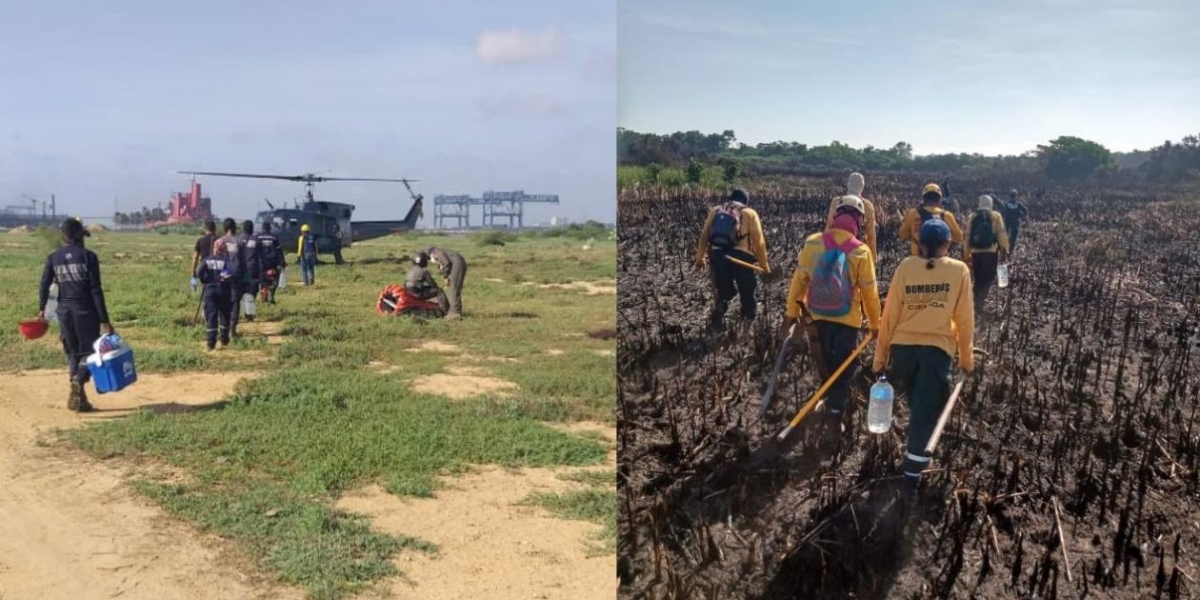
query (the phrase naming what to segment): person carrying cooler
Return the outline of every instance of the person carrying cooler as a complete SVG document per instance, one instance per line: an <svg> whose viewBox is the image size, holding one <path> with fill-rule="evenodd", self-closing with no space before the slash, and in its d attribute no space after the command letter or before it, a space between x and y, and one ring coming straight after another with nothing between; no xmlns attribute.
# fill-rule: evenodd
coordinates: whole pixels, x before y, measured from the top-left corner
<svg viewBox="0 0 1200 600"><path fill-rule="evenodd" d="M735 295L740 296L742 317L744 322L754 321L757 310L756 290L757 280L755 270L730 262L729 257L760 266L766 275L770 272L765 239L758 213L747 206L749 199L747 192L740 187L732 191L728 201L710 210L700 236L695 259L697 267L702 268L707 260L716 294L715 303L710 319L712 327L717 330L723 329L724 317L730 303Z"/></svg>
<svg viewBox="0 0 1200 600"><path fill-rule="evenodd" d="M969 374L974 369L973 354L974 313L970 274L966 264L948 256L951 240L951 229L943 220L930 220L921 226L919 236L920 256L905 258L896 269L889 286L873 363L873 372L880 375L890 366L890 377L906 394L911 413L907 437L907 448L902 469L910 491L915 492L922 473L930 465L931 457L925 450L950 393L952 361L957 353L960 368Z"/></svg>
<svg viewBox="0 0 1200 600"><path fill-rule="evenodd" d="M998 263L1004 260L1009 250L1009 242L1001 214L993 210L993 199L987 195L981 195L978 200L978 209L968 217L967 232L968 238L964 246L964 260L970 266L974 281L973 292L975 313L982 315L984 311L985 301L996 278Z"/></svg>
<svg viewBox="0 0 1200 600"><path fill-rule="evenodd" d="M238 337L237 328L239 318L241 301L244 285L242 278L247 271L244 250L241 246L241 239L238 233L238 226L235 220L231 218L226 218L221 225L225 235L220 239L224 244L229 260L236 262L238 277L231 283L230 294L231 317L229 330L231 336Z"/></svg>
<svg viewBox="0 0 1200 600"><path fill-rule="evenodd" d="M298 255L297 261L301 267L304 286L315 285L315 267L317 260L317 243L315 235L312 234L308 224L301 225L301 233L298 239L297 255Z"/></svg>
<svg viewBox="0 0 1200 600"><path fill-rule="evenodd" d="M1028 210L1025 204L1021 203L1018 198L1018 191L1012 188L1009 193L1009 199L1004 205L1002 209L1002 215L1009 240L1011 246L1011 250L1015 250L1020 227L1022 220L1028 216Z"/></svg>
<svg viewBox="0 0 1200 600"><path fill-rule="evenodd" d="M232 306L234 302L234 294L240 274L238 260L231 256L225 237L215 241L213 254L202 262L199 271L199 278L204 285L203 300L206 328L206 341L208 350L214 350L218 339L218 325L220 342L223 347L228 345L231 336Z"/></svg>
<svg viewBox="0 0 1200 600"><path fill-rule="evenodd" d="M84 387L91 377L86 362L101 331L110 336L113 332L102 287L99 261L96 253L85 249L83 238L90 236L80 220L71 217L61 224L62 245L47 257L40 282L38 319L44 322L51 284L58 285L57 313L63 350L67 357L70 386L67 408L75 412L89 412L94 408L88 401Z"/></svg>
<svg viewBox="0 0 1200 600"><path fill-rule="evenodd" d="M867 246L856 239L866 219L863 200L854 195L839 197L832 229L808 236L799 254L798 264L793 276L787 299L784 335L799 320L802 301L812 315L820 337L821 354L829 373L834 372L855 350L865 314L870 336L877 336L880 324L880 304L873 256ZM838 417L845 408L850 394L850 386L859 365L854 360L829 389L827 404L830 416Z"/></svg>
<svg viewBox="0 0 1200 600"><path fill-rule="evenodd" d="M255 303L262 277L260 251L257 237L254 233L254 223L250 220L244 220L242 224L242 232L238 239L243 269L240 281L241 285L241 296L239 305L243 305L247 311L245 315L246 321L253 321L255 314ZM240 311L234 311L233 329L235 330L239 319L238 315Z"/></svg>
<svg viewBox="0 0 1200 600"><path fill-rule="evenodd" d="M865 183L864 177L859 173L855 172L849 176L847 188L849 194L860 198L863 204L865 215L865 222L864 227L860 229L863 238L873 257L873 259L877 264L879 257L876 242L877 229L875 208L872 202L861 196ZM842 197L832 199L828 213L825 230L831 230L834 226L834 220Z"/></svg>
<svg viewBox="0 0 1200 600"><path fill-rule="evenodd" d="M275 297L281 273L285 265L282 247L279 238L272 233L272 226L270 222L263 222L262 231L256 236L258 248L259 265L262 275L260 282L264 290L264 300L271 304L275 304Z"/></svg>
<svg viewBox="0 0 1200 600"><path fill-rule="evenodd" d="M194 246L193 260L191 267L191 287L194 292L199 283L197 276L197 269L201 261L209 257L212 252L213 244L217 238L215 231L217 227L213 221L209 220L204 222L203 227L204 234L197 240Z"/></svg>
<svg viewBox="0 0 1200 600"><path fill-rule="evenodd" d="M898 237L902 240L910 240L911 256L920 256L919 232L923 224L931 220L942 220L947 224L951 233L950 239L956 243L962 242L964 238L963 233L953 214L941 207L942 195L940 187L935 183L929 183L924 187L921 206L908 211L903 220L898 231Z"/></svg>

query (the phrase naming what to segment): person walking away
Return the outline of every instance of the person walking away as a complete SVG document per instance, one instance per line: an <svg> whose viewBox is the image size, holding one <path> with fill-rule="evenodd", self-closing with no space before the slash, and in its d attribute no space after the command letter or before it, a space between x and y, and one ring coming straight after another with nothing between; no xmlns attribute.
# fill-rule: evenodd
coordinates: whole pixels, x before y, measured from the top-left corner
<svg viewBox="0 0 1200 600"><path fill-rule="evenodd" d="M877 287L874 258L867 246L857 239L866 219L864 202L854 194L839 198L832 229L808 236L801 250L788 295L783 331L785 336L790 328L798 323L802 303L806 305L816 325L820 340L821 354L829 373L834 372L852 354L858 343L858 335L865 313L869 335L876 337L880 326L880 300ZM854 360L829 389L827 407L831 416L839 417L847 405L851 384L858 370L858 363Z"/></svg>
<svg viewBox="0 0 1200 600"><path fill-rule="evenodd" d="M1002 214L1011 249L1011 251L1015 251L1021 223L1023 219L1028 218L1028 210L1025 204L1019 201L1018 189L1011 189L1009 193L1009 200L1004 204Z"/></svg>
<svg viewBox="0 0 1200 600"><path fill-rule="evenodd" d="M443 311L447 311L449 307L449 302L443 292L427 269L430 257L426 252L418 252L412 259L413 264L406 276L405 287L408 292L418 299L427 301L435 299Z"/></svg>
<svg viewBox="0 0 1200 600"><path fill-rule="evenodd" d="M254 233L254 223L250 220L243 220L242 225L242 233L237 237L244 270L241 279L241 303L246 313L245 317L246 321L253 321L255 314L255 303L262 277L260 251L257 237Z"/></svg>
<svg viewBox="0 0 1200 600"><path fill-rule="evenodd" d="M275 296L281 273L284 267L283 252L279 238L272 233L272 226L270 222L263 222L262 231L256 236L260 275L260 283L266 291L265 300L271 304L275 304Z"/></svg>
<svg viewBox="0 0 1200 600"><path fill-rule="evenodd" d="M929 183L923 188L922 205L907 212L898 231L898 237L902 240L910 240L911 256L920 256L919 235L921 227L930 220L943 220L950 229L952 242L959 243L964 240L964 235L954 215L941 206L942 193L940 187L935 183Z"/></svg>
<svg viewBox="0 0 1200 600"><path fill-rule="evenodd" d="M201 261L207 258L211 255L214 243L217 238L215 231L217 227L213 221L209 220L204 222L203 227L204 234L197 240L194 246L194 251L191 269L191 287L194 292L199 282L197 278L197 270Z"/></svg>
<svg viewBox="0 0 1200 600"><path fill-rule="evenodd" d="M237 263L237 271L239 278L234 280L230 289L232 314L231 318L230 331L231 336L238 337L237 329L240 313L240 303L244 285L240 277L247 271L238 233L238 226L235 220L231 218L226 218L221 225L225 235L220 239L223 241L230 260Z"/></svg>
<svg viewBox="0 0 1200 600"><path fill-rule="evenodd" d="M215 242L213 254L201 263L199 277L204 286L203 301L206 326L206 341L208 350L214 350L219 337L221 347L227 346L231 338L232 306L235 297L233 291L237 286L237 282L240 275L238 262L230 253L224 237Z"/></svg>
<svg viewBox="0 0 1200 600"><path fill-rule="evenodd" d="M964 259L971 269L973 280L974 312L981 317L984 313L985 301L996 278L998 263L1003 261L1009 250L1009 241L1001 214L993 210L993 199L987 195L981 195L978 200L978 209L969 216L967 226L968 238L964 248Z"/></svg>
<svg viewBox="0 0 1200 600"><path fill-rule="evenodd" d="M91 236L78 218L68 218L61 225L62 245L48 256L45 263L39 289L39 320L46 322L45 311L52 283L58 285L58 300L55 312L59 323L62 346L67 359L70 387L67 408L75 412L88 412L94 409L88 400L84 387L90 379L90 372L85 362L102 330L106 334L113 334L102 286L98 256L84 247L84 238Z"/></svg>
<svg viewBox="0 0 1200 600"><path fill-rule="evenodd" d="M865 183L864 177L859 173L855 172L849 176L847 187L849 194L860 198L863 204L865 213L865 225L860 236L866 243L876 263L879 259L876 242L877 229L875 208L873 203L867 199L862 197L862 193ZM826 232L834 227L834 222L841 197L832 199L830 206L825 227Z"/></svg>
<svg viewBox="0 0 1200 600"><path fill-rule="evenodd" d="M446 318L452 320L462 316L461 295L464 280L467 270L467 264L464 258L458 253L450 249L435 247L430 247L427 252L431 259L438 267L446 286L449 290L449 311Z"/></svg>
<svg viewBox="0 0 1200 600"><path fill-rule="evenodd" d="M882 374L890 366L890 377L906 394L911 413L907 437L907 449L902 468L911 499L919 484L922 472L929 466L932 457L925 449L951 391L951 364L957 352L960 368L969 374L974 368L973 355L974 312L969 270L965 264L948 256L952 232L945 221L931 220L922 225L919 234L920 256L905 258L897 268L891 280L885 302L873 366L875 374Z"/></svg>
<svg viewBox="0 0 1200 600"><path fill-rule="evenodd" d="M311 232L310 226L304 223L301 227L301 233L298 240L298 246L297 250L298 258L298 262L301 267L303 279L303 285L307 287L311 285L315 285L315 267L317 260L317 246L316 237Z"/></svg>
<svg viewBox="0 0 1200 600"><path fill-rule="evenodd" d="M705 261L709 263L711 279L716 292L715 305L711 314L711 324L716 331L723 329L724 317L730 303L735 295L740 296L742 323L752 322L756 315L757 307L756 295L757 281L754 270L729 262L729 257L760 266L766 275L770 273L765 240L759 215L748 206L749 196L743 188L737 188L732 192L728 201L710 210L700 236L695 261L698 268L703 268Z"/></svg>

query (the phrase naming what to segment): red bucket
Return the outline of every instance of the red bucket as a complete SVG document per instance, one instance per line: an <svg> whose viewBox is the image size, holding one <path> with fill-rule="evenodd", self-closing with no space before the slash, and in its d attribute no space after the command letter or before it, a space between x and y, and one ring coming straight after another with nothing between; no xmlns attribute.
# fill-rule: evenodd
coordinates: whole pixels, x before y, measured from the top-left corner
<svg viewBox="0 0 1200 600"><path fill-rule="evenodd" d="M48 330L48 324L38 319L30 319L19 322L19 330L21 334L25 339L30 340L37 339L45 335Z"/></svg>

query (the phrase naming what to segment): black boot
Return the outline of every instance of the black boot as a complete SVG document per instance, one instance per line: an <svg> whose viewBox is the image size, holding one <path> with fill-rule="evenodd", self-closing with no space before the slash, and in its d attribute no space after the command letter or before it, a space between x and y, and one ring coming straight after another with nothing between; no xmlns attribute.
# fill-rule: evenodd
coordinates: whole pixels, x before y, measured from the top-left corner
<svg viewBox="0 0 1200 600"><path fill-rule="evenodd" d="M70 390L67 407L71 412L78 412L80 405L80 398L82 394L82 387L78 382L72 381L70 385Z"/></svg>
<svg viewBox="0 0 1200 600"><path fill-rule="evenodd" d="M85 387L83 384L79 384L79 401L78 412L85 413L94 411L94 406L90 404L87 397Z"/></svg>

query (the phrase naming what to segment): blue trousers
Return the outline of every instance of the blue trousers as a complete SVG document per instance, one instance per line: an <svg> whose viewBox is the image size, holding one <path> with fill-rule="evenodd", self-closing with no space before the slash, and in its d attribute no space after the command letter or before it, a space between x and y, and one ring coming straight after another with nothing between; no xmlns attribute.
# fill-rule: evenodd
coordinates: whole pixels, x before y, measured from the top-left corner
<svg viewBox="0 0 1200 600"><path fill-rule="evenodd" d="M306 254L301 257L301 264L303 280L306 285L313 285L315 282L315 267L317 260L317 256L314 254Z"/></svg>

